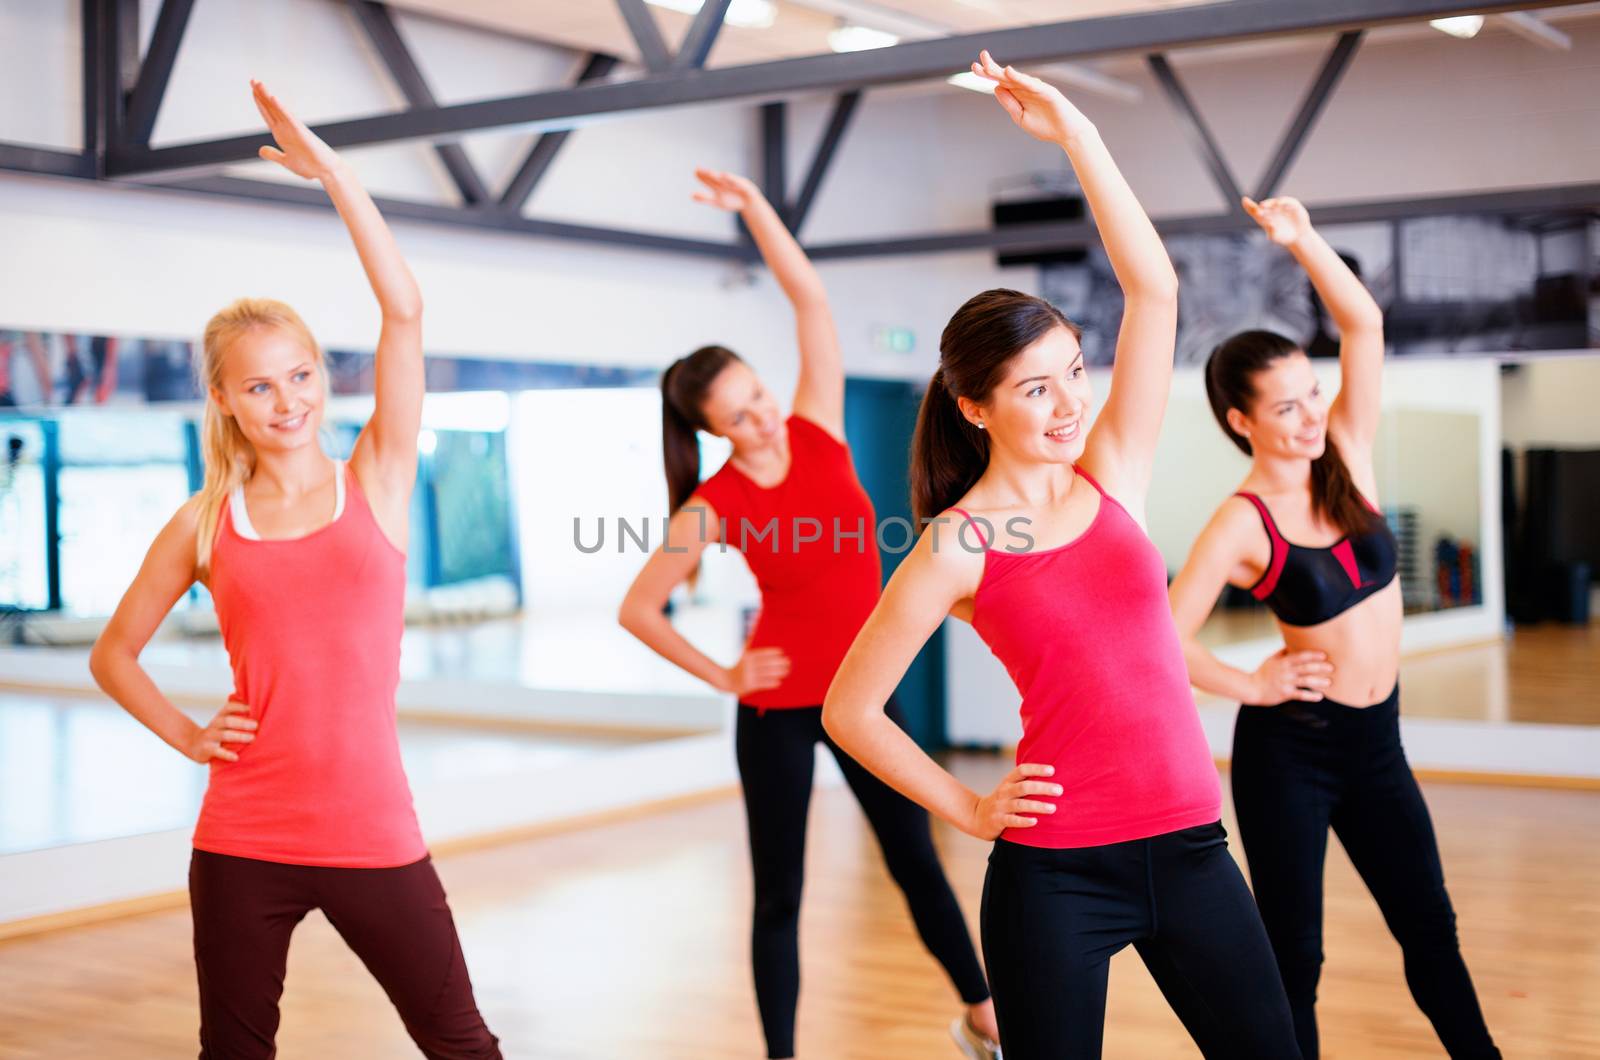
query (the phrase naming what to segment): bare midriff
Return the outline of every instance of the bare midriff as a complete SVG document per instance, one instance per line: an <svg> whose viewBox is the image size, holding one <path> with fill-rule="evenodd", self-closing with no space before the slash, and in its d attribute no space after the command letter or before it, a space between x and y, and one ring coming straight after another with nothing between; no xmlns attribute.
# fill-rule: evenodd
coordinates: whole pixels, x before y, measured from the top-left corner
<svg viewBox="0 0 1600 1060"><path fill-rule="evenodd" d="M1325 691L1326 698L1346 705L1360 707L1383 702L1394 688L1398 675L1403 608L1399 578L1395 578L1389 586L1335 617L1316 626L1300 627L1277 623L1289 652L1322 651L1333 666L1330 685Z"/></svg>

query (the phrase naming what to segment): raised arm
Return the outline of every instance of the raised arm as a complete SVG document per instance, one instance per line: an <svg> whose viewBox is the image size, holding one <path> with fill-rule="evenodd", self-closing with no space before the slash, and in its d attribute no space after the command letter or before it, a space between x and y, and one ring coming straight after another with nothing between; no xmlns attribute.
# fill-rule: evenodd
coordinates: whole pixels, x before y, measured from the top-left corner
<svg viewBox="0 0 1600 1060"><path fill-rule="evenodd" d="M1243 206L1274 242L1287 248L1305 272L1340 333L1341 389L1329 413L1329 428L1345 451L1346 461L1369 461L1379 422L1382 366L1385 351L1382 311L1359 278L1313 226L1305 207L1294 198L1280 197L1257 203L1245 197Z"/></svg>
<svg viewBox="0 0 1600 1060"><path fill-rule="evenodd" d="M171 609L196 580L196 542L198 519L198 500L187 502L157 536L134 580L90 653L89 668L98 685L127 711L168 744L196 762L237 760L237 751L253 740L257 723L248 717L247 706L231 701L204 727L197 724L165 698L139 662L139 656Z"/></svg>
<svg viewBox="0 0 1600 1060"><path fill-rule="evenodd" d="M973 595L981 578L984 556L957 546L950 525L934 523L890 579L879 602L858 635L831 684L824 703L823 722L828 733L852 757L891 786L946 821L979 838L992 839L1005 829L1035 826L1035 815L1054 813L1054 805L1041 799L1061 794L1059 785L1040 779L1054 773L1051 766L1022 763L989 795L979 796L928 756L884 711L885 704L920 649L958 602Z"/></svg>
<svg viewBox="0 0 1600 1060"><path fill-rule="evenodd" d="M996 99L1018 125L1038 139L1057 144L1066 152L1089 206L1125 300L1109 396L1086 443L1085 464L1106 488L1136 514L1142 511L1172 378L1178 302L1176 274L1157 232L1090 121L1053 86L1009 66L1002 68L984 51L973 71L997 82Z"/></svg>
<svg viewBox="0 0 1600 1060"><path fill-rule="evenodd" d="M705 187L694 195L695 200L740 214L764 259L795 311L800 367L792 410L814 422L842 441L844 437L844 377L839 339L823 285L816 270L775 209L748 178L724 172L698 169L695 174Z"/></svg>
<svg viewBox="0 0 1600 1060"><path fill-rule="evenodd" d="M388 510L379 516L398 515L401 530L416 472L417 444L425 388L421 335L422 304L420 291L390 231L373 201L344 161L261 85L252 81L255 102L278 146L261 148L260 155L303 178L320 181L346 226L381 311L381 328L376 349L374 413L359 438L351 461L372 503Z"/></svg>
<svg viewBox="0 0 1600 1060"><path fill-rule="evenodd" d="M779 686L791 665L780 648L746 650L733 666L723 666L703 653L678 632L663 612L673 589L688 579L698 565L705 549L719 538L717 512L706 502L694 497L669 520L665 545L653 553L629 589L617 614L620 625L665 659L717 689L740 696Z"/></svg>
<svg viewBox="0 0 1600 1060"><path fill-rule="evenodd" d="M1270 561L1255 511L1243 500L1231 499L1218 510L1196 541L1185 564L1169 587L1169 601L1184 653L1192 686L1249 705L1277 704L1292 699L1321 700L1332 670L1323 652L1276 652L1252 674L1224 663L1198 641L1198 633L1228 582L1248 586Z"/></svg>

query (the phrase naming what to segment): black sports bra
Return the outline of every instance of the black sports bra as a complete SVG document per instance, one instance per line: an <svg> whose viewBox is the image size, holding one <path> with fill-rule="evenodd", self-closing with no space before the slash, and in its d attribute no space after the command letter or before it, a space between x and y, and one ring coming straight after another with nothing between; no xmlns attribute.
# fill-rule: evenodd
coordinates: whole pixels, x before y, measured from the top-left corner
<svg viewBox="0 0 1600 1060"><path fill-rule="evenodd" d="M1397 567L1397 546L1393 535L1378 510L1368 505L1373 515L1369 528L1355 535L1347 535L1330 547L1317 548L1291 544L1281 535L1264 502L1255 494L1241 492L1237 494L1256 506L1271 541L1271 559L1267 569L1250 591L1255 598L1266 603L1280 621L1290 626L1307 627L1325 623L1386 587L1395 578Z"/></svg>

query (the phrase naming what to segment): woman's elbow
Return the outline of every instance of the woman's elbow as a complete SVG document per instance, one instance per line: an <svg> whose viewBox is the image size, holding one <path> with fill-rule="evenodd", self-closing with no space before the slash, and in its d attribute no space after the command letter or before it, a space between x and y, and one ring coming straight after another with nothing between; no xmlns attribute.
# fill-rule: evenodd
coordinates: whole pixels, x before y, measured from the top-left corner
<svg viewBox="0 0 1600 1060"><path fill-rule="evenodd" d="M382 314L385 322L410 326L420 325L423 313L423 305L420 292L389 299L382 307Z"/></svg>
<svg viewBox="0 0 1600 1060"><path fill-rule="evenodd" d="M822 723L826 734L843 748L851 736L847 709L836 694L831 689L824 701L822 713Z"/></svg>
<svg viewBox="0 0 1600 1060"><path fill-rule="evenodd" d="M1384 324L1383 314L1375 302L1350 316L1346 321L1340 322L1341 333L1346 335L1357 334L1376 336L1381 340Z"/></svg>
<svg viewBox="0 0 1600 1060"><path fill-rule="evenodd" d="M1164 304L1177 305L1179 297L1179 281L1169 262L1165 268L1152 271L1150 276L1141 277L1135 288L1129 292L1129 297L1136 298L1148 306Z"/></svg>
<svg viewBox="0 0 1600 1060"><path fill-rule="evenodd" d="M92 647L88 660L88 668L98 687L105 690L108 686L112 669L112 660L117 649L112 642L108 641L106 633L102 633Z"/></svg>

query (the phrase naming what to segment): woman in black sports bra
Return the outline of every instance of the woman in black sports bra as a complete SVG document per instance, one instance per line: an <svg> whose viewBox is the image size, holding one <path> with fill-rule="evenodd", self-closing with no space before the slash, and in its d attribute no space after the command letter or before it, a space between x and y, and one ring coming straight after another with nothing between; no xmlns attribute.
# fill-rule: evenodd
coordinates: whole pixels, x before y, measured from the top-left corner
<svg viewBox="0 0 1600 1060"><path fill-rule="evenodd" d="M1206 366L1206 389L1218 423L1253 463L1239 492L1224 502L1204 529L1169 592L1193 685L1241 701L1230 768L1234 805L1255 895L1284 980L1304 1060L1319 1056L1314 1004L1322 960L1323 868L1329 827L1337 834L1401 946L1410 990L1451 1057L1498 1057L1460 950L1430 817L1399 740L1398 679L1402 610L1395 541L1378 510L1372 451L1377 428L1384 343L1381 311L1359 280L1313 227L1301 203L1283 198L1244 203L1247 212L1304 267L1340 331L1341 390L1330 406L1324 399L1310 361L1297 343L1269 331L1242 331L1216 348ZM1195 636L1227 583L1248 590L1274 612L1286 645L1251 674L1228 666L1200 645Z"/></svg>

